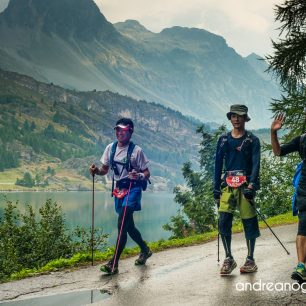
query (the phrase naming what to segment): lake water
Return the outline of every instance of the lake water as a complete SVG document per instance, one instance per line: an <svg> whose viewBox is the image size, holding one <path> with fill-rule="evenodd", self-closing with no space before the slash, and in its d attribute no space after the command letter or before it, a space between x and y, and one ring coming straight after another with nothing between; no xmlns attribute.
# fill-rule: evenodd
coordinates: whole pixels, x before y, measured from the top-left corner
<svg viewBox="0 0 306 306"><path fill-rule="evenodd" d="M87 227L91 227L92 207L92 192L18 192L14 193L0 194L0 215L3 215L3 208L6 204L4 197L14 202L19 201L18 208L20 212L24 212L26 204L31 204L38 216L38 210L45 202L49 198L56 201L62 208L65 215L67 227L70 229L74 228L78 225ZM162 225L169 222L171 216L175 215L179 206L173 201L173 194L169 193L155 193L143 192L142 205L142 211L133 213L136 226L142 234L143 238L147 241L156 241L160 239L166 239L170 237L171 233L162 229ZM114 245L117 233L117 215L114 209L113 199L110 195L110 192L95 192L95 227L102 227L104 232L110 234L109 241L109 245ZM135 243L129 237L127 246L135 246Z"/></svg>

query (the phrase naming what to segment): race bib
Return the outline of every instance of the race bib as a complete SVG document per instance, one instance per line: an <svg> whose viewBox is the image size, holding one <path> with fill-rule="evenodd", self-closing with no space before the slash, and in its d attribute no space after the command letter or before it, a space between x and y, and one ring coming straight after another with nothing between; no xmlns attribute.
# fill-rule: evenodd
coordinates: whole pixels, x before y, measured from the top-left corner
<svg viewBox="0 0 306 306"><path fill-rule="evenodd" d="M228 176L227 178L226 176L226 181L227 185L234 188L238 188L239 187L245 183L246 183L247 179L246 181L246 176Z"/></svg>
<svg viewBox="0 0 306 306"><path fill-rule="evenodd" d="M242 185L247 182L247 178L244 174L243 176L243 172L239 171L228 171L226 178L226 182L228 186L235 188L237 188L241 186Z"/></svg>

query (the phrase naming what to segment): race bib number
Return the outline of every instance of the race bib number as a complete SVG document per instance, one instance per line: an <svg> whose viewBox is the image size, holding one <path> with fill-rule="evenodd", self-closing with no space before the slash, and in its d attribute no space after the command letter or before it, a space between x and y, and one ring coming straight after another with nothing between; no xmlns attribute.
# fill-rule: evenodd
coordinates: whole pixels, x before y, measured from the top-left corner
<svg viewBox="0 0 306 306"><path fill-rule="evenodd" d="M226 181L227 185L234 188L238 188L239 187L245 183L246 183L247 179L246 176L242 175L243 176L231 176L231 175L226 177Z"/></svg>

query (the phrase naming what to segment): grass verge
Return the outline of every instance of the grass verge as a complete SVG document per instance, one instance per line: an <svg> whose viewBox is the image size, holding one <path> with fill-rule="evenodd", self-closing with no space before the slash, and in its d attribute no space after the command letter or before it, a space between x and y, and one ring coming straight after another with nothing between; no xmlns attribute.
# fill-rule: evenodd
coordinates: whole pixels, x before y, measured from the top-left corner
<svg viewBox="0 0 306 306"><path fill-rule="evenodd" d="M88 265L91 261L91 253L78 253L68 259L61 258L50 262L41 268L37 269L24 269L11 275L7 281L10 281L38 275L69 268L75 268L84 265ZM181 247L185 247L204 243L213 240L217 237L218 233L217 231L213 231L204 234L200 234L178 239L161 240L154 242L150 242L149 245L153 252L159 252L167 249ZM273 217L266 219L270 227L293 224L298 222L297 217L293 217L291 212ZM98 251L94 253L94 258L95 262L102 262L110 259L114 252L114 247L109 247L106 251L102 252ZM121 258L125 258L137 255L139 252L138 246L133 248L125 248L122 254ZM241 223L233 224L232 233L238 233L243 231L243 227ZM267 227L262 220L259 224L262 229Z"/></svg>

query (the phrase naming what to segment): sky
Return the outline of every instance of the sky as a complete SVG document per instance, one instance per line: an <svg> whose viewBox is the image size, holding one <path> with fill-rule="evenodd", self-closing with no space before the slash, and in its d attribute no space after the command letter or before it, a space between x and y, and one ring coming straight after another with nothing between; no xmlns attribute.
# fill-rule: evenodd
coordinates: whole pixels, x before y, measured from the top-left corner
<svg viewBox="0 0 306 306"><path fill-rule="evenodd" d="M107 20L113 23L129 19L133 19L138 21L149 30L153 32L160 32L162 29L174 26L193 27L200 28L222 36L226 39L228 45L233 48L242 56L246 56L253 52L261 56L273 53L271 39L277 39L278 34L277 25L274 20L274 12L275 4L281 4L285 0L257 0L255 1L245 0L151 0L94 0ZM5 9L9 0L0 0L0 12Z"/></svg>

